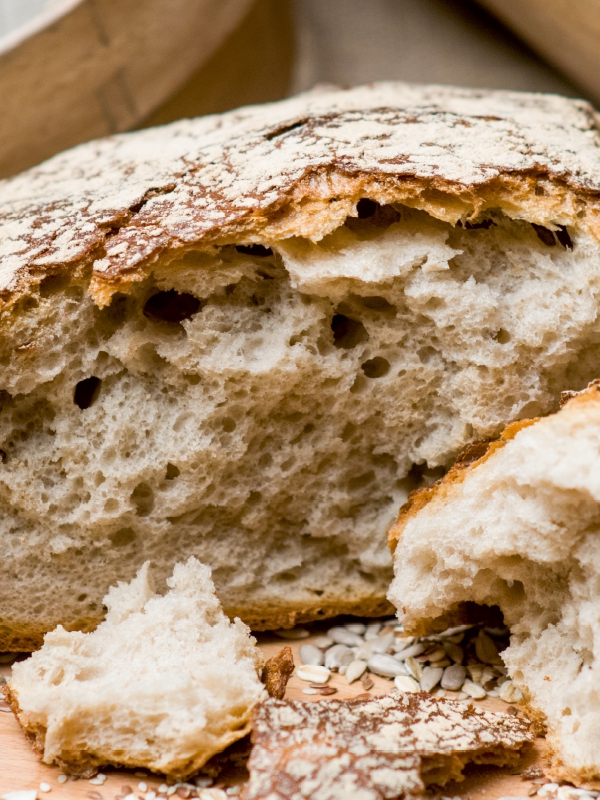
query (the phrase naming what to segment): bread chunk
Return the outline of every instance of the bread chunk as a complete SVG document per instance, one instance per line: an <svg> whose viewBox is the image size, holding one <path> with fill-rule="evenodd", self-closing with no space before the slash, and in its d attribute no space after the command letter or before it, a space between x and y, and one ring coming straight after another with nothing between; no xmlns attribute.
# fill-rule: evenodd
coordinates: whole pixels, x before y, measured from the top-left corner
<svg viewBox="0 0 600 800"><path fill-rule="evenodd" d="M192 557L186 563L176 565L164 597L154 592L147 562L131 583L111 588L105 600L108 610L106 619L93 633L67 632L61 626L46 635L43 648L21 663L16 663L6 693L19 722L46 763L57 763L67 773L88 776L107 764L146 768L182 779L196 772L208 759L248 733L252 707L267 694L259 678L263 658L247 627L237 619L232 623L225 617L214 591L209 569Z"/></svg>
<svg viewBox="0 0 600 800"><path fill-rule="evenodd" d="M160 582L189 554L210 566L224 610L259 630L342 613L379 614L391 611L385 596L393 572L384 532L423 471L444 470L470 440L497 435L509 421L555 410L562 389L581 388L600 373L600 151L596 116L587 104L558 97L385 84L344 91L331 91L91 142L0 185L0 649L32 650L55 625L89 631L102 620L102 597L117 580L129 581L149 558Z"/></svg>
<svg viewBox="0 0 600 800"><path fill-rule="evenodd" d="M440 616L447 622L466 600L500 608L511 631L511 644L502 654L514 683L520 688L534 717L546 723L552 777L600 789L600 707L597 688L600 677L600 585L597 577L600 560L600 388L596 383L574 397L555 415L512 425L475 460L455 467L439 484L412 495L389 534L394 553L395 576L389 595L406 627L413 629L435 628Z"/></svg>
<svg viewBox="0 0 600 800"><path fill-rule="evenodd" d="M268 798L338 800L359 796L363 800L377 800L418 797L432 784L442 786L450 780L462 780L462 769L469 763L516 766L521 749L534 739L527 723L505 714L492 713L444 699L435 699L426 693L406 694L394 691L387 695L360 700L315 702L283 701L270 699L258 705L253 712L252 731L253 748L248 764L250 779L242 791L241 800L264 800Z"/></svg>

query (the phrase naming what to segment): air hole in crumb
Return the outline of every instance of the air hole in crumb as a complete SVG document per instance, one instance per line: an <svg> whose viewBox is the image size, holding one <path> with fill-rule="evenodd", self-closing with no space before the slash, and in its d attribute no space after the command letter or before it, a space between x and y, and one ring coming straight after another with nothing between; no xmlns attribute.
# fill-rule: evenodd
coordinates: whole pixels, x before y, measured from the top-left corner
<svg viewBox="0 0 600 800"><path fill-rule="evenodd" d="M89 408L95 401L99 395L101 380L94 376L78 381L76 385L73 398L74 403L82 410Z"/></svg>
<svg viewBox="0 0 600 800"><path fill-rule="evenodd" d="M509 332L504 329L500 329L493 338L500 344L504 344L508 343L511 339Z"/></svg>
<svg viewBox="0 0 600 800"><path fill-rule="evenodd" d="M251 491L246 501L247 505L254 506L259 504L262 499L262 494L258 491Z"/></svg>
<svg viewBox="0 0 600 800"><path fill-rule="evenodd" d="M136 507L136 515L142 517L148 516L152 511L154 507L154 494L152 488L147 484L143 482L135 487L131 495L131 499Z"/></svg>
<svg viewBox="0 0 600 800"><path fill-rule="evenodd" d="M231 417L227 417L222 420L222 427L225 432L231 432L235 430L236 424L235 420Z"/></svg>
<svg viewBox="0 0 600 800"><path fill-rule="evenodd" d="M353 436L357 429L356 425L351 422L347 422L342 432L341 437L342 441L346 442Z"/></svg>
<svg viewBox="0 0 600 800"><path fill-rule="evenodd" d="M201 309L201 303L199 299L193 295L188 293L180 293L173 289L159 292L150 297L147 301L144 307L143 312L145 316L151 319L172 324L179 323L191 317Z"/></svg>
<svg viewBox="0 0 600 800"><path fill-rule="evenodd" d="M85 601L87 598L87 594L83 593L85 594L80 594L77 598L78 601L81 602Z"/></svg>
<svg viewBox="0 0 600 800"><path fill-rule="evenodd" d="M350 318L341 314L335 314L332 319L331 328L333 332L334 344L335 347L345 349L351 349L363 342L367 341L369 337L364 325L359 321Z"/></svg>
<svg viewBox="0 0 600 800"><path fill-rule="evenodd" d="M559 225L555 235L561 245L566 249L573 249L574 245L566 227L566 226Z"/></svg>
<svg viewBox="0 0 600 800"><path fill-rule="evenodd" d="M359 219L365 219L373 216L376 212L380 205L377 202L367 198L363 198L358 201L356 208Z"/></svg>
<svg viewBox="0 0 600 800"><path fill-rule="evenodd" d="M53 275L49 275L42 279L39 285L39 293L41 297L45 298L55 294L65 289L69 282L69 276L64 274L57 274Z"/></svg>
<svg viewBox="0 0 600 800"><path fill-rule="evenodd" d="M166 469L166 480L173 480L180 475L180 469L175 465L169 462Z"/></svg>
<svg viewBox="0 0 600 800"><path fill-rule="evenodd" d="M122 528L109 535L109 538L113 546L118 547L123 547L130 544L135 540L136 536L135 532L132 528L126 527L127 528Z"/></svg>
<svg viewBox="0 0 600 800"><path fill-rule="evenodd" d="M533 228L541 242L547 246L552 247L556 245L556 240L553 232L547 228L543 226L533 223L531 223Z"/></svg>
<svg viewBox="0 0 600 800"><path fill-rule="evenodd" d="M568 707L566 708L564 708L562 712L562 716L571 716L572 714L572 712L570 708Z"/></svg>
<svg viewBox="0 0 600 800"><path fill-rule="evenodd" d="M369 378L379 378L384 376L389 372L390 366L389 362L385 359L381 357L376 357L363 363L361 367L365 375Z"/></svg>
<svg viewBox="0 0 600 800"><path fill-rule="evenodd" d="M6 463L7 461L7 454L4 449L0 449L0 460L2 463Z"/></svg>
<svg viewBox="0 0 600 800"><path fill-rule="evenodd" d="M243 254L249 255L262 258L272 255L273 253L272 249L264 246L260 244L253 244L249 245L239 245L234 248L238 251Z"/></svg>

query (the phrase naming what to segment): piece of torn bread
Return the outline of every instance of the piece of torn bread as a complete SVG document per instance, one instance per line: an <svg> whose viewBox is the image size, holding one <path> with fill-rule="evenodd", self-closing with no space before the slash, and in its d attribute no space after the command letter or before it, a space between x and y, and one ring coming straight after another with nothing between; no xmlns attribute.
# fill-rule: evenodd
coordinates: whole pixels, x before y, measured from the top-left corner
<svg viewBox="0 0 600 800"><path fill-rule="evenodd" d="M384 532L423 470L445 468L469 440L495 435L511 420L554 410L564 388L581 388L600 373L600 153L597 117L589 105L561 97L391 84L309 94L277 103L100 140L79 147L0 185L0 651L35 649L49 628L92 629L102 618L102 596L118 580L130 580L145 560L152 560L159 581L191 553L210 566L224 610L258 629L341 613L379 614L391 610L385 596L392 574Z"/></svg>
<svg viewBox="0 0 600 800"><path fill-rule="evenodd" d="M255 707L252 720L252 750L248 765L250 779L241 792L241 800L349 800L387 800L420 796L432 784L442 786L451 780L462 780L464 767L469 763L515 766L525 745L534 740L528 723L506 714L493 713L454 701L433 698L425 693L407 694L394 691L384 696L344 701L309 702L268 700Z"/></svg>
<svg viewBox="0 0 600 800"><path fill-rule="evenodd" d="M600 789L600 581L600 386L593 385L573 398L555 415L510 425L499 440L470 453L439 483L412 495L389 534L394 553L395 578L388 595L408 629L424 631L448 622L466 600L500 608L511 631L511 644L502 654L511 676L534 714L546 722L553 777Z"/></svg>
<svg viewBox="0 0 600 800"><path fill-rule="evenodd" d="M111 588L105 600L108 611L105 621L92 633L68 632L61 627L46 635L43 647L26 660L15 664L5 693L22 727L46 763L56 763L67 773L88 776L107 764L146 768L183 780L204 765L208 759L248 733L252 708L267 693L259 678L264 658L249 630L238 618L232 623L225 617L215 593L209 569L192 557L184 564L176 564L164 597L154 593L147 562L131 583Z"/></svg>

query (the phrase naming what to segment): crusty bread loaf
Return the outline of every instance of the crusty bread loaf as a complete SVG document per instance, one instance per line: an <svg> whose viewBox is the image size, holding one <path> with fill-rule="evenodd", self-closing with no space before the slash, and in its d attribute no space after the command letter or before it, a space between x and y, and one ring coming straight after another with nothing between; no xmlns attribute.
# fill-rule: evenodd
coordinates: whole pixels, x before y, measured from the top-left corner
<svg viewBox="0 0 600 800"><path fill-rule="evenodd" d="M311 94L284 102L91 142L0 185L0 542L0 648L34 648L55 624L88 630L102 618L101 597L116 579L129 580L144 561L151 560L160 580L191 553L209 565L226 612L264 629L340 612L379 613L389 609L385 595L392 571L384 531L424 468L443 468L473 438L495 435L509 421L556 408L561 388L581 388L600 371L600 164L596 116L587 104L556 97L384 84L365 88Z"/></svg>
<svg viewBox="0 0 600 800"><path fill-rule="evenodd" d="M571 400L555 415L509 426L501 438L457 466L437 485L414 493L390 532L396 575L389 594L406 626L418 629L435 627L435 618L444 617L444 625L466 600L500 608L512 633L510 647L502 654L515 684L522 690L533 714L546 720L553 776L600 789L600 704L597 687L600 680L600 587L598 581L600 514L600 386L594 385Z"/></svg>
<svg viewBox="0 0 600 800"><path fill-rule="evenodd" d="M259 678L263 657L247 627L237 619L232 623L226 618L216 597L209 569L191 557L186 564L177 564L164 597L154 593L147 562L132 582L111 588L105 600L108 610L105 621L92 633L68 632L61 627L46 635L43 648L24 661L15 664L7 695L23 729L48 764L56 763L69 773L88 776L107 764L143 767L183 779L201 768L209 758L249 732L252 707L267 694Z"/></svg>

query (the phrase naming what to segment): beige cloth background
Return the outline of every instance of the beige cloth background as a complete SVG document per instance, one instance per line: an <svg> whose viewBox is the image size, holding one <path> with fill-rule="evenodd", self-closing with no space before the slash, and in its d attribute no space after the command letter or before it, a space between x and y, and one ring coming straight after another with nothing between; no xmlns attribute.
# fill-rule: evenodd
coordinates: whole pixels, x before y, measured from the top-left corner
<svg viewBox="0 0 600 800"><path fill-rule="evenodd" d="M257 0L247 17L211 60L189 80L180 92L147 120L145 124L155 124L186 116L223 111L243 104L273 100L308 89L319 83L350 85L386 79L453 84L465 86L564 93L573 96L585 96L585 92L539 56L480 6L470 0Z"/></svg>
<svg viewBox="0 0 600 800"><path fill-rule="evenodd" d="M292 0L298 46L291 91L303 90L319 82L351 84L392 78L418 82L434 82L466 86L580 94L579 90L538 57L490 15L474 3L456 0Z"/></svg>

